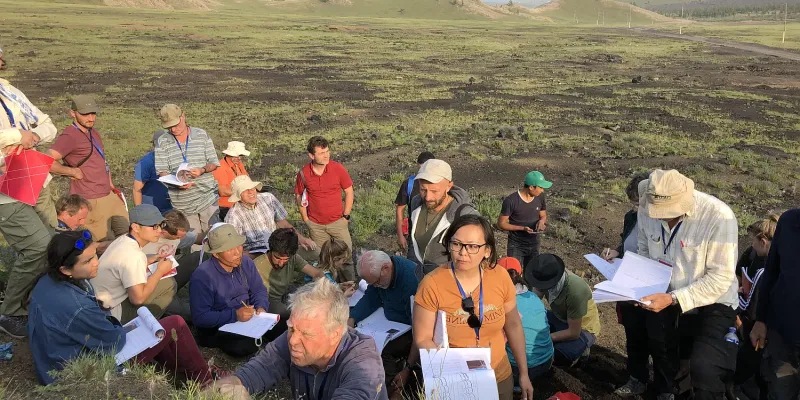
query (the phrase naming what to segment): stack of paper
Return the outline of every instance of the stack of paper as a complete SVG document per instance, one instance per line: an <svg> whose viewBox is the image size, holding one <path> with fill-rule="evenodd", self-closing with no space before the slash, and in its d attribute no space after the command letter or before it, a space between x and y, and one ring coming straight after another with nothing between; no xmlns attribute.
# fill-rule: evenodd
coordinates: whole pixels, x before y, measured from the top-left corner
<svg viewBox="0 0 800 400"><path fill-rule="evenodd" d="M167 274L163 275L161 279L165 279L177 275L177 267L180 265L174 257L175 256L170 256L165 259L171 261L173 267ZM157 269L158 262L148 265L146 275L148 279Z"/></svg>
<svg viewBox="0 0 800 400"><path fill-rule="evenodd" d="M362 279L359 284L354 293L349 299L349 306L353 308L364 295L368 287L368 285L366 281Z"/></svg>
<svg viewBox="0 0 800 400"><path fill-rule="evenodd" d="M641 303L641 298L658 293L666 293L671 280L672 268L659 262L650 259L631 252L626 252L621 264L616 271L612 280L602 282L596 285L593 297L596 303L620 301L636 301Z"/></svg>
<svg viewBox="0 0 800 400"><path fill-rule="evenodd" d="M383 308L381 307L368 317L357 324L356 331L369 336L373 338L379 354L381 354L386 344L411 330L411 326L406 324L390 321L385 317Z"/></svg>
<svg viewBox="0 0 800 400"><path fill-rule="evenodd" d="M232 333L257 339L261 338L265 333L271 329L278 323L280 316L276 314L264 313L255 314L250 320L244 322L239 321L227 324L219 328L220 331Z"/></svg>
<svg viewBox="0 0 800 400"><path fill-rule="evenodd" d="M165 334L165 330L146 307L140 307L137 311L138 317L123 326L126 332L126 339L124 347L115 355L116 364L119 365L132 358L144 351L157 345L163 338Z"/></svg>
<svg viewBox="0 0 800 400"><path fill-rule="evenodd" d="M622 262L622 259L618 258L613 259L612 263L607 262L607 261L595 254L587 254L583 256L608 280L613 280L615 274Z"/></svg>
<svg viewBox="0 0 800 400"><path fill-rule="evenodd" d="M488 400L499 399L495 374L491 366L491 348L447 348L445 349L420 349L420 360L424 382L426 399L475 399Z"/></svg>

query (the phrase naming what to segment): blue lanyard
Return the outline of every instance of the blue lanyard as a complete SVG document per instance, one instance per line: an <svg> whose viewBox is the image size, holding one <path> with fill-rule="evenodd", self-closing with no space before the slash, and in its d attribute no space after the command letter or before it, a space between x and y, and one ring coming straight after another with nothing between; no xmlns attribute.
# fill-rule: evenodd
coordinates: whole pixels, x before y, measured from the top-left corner
<svg viewBox="0 0 800 400"><path fill-rule="evenodd" d="M4 101L0 97L0 102L5 110L9 119L10 123L12 127L17 127L12 111L8 108ZM22 129L26 129L26 128L23 124L19 124Z"/></svg>
<svg viewBox="0 0 800 400"><path fill-rule="evenodd" d="M480 282L479 301L479 321L483 322L484 309L483 304L483 295L482 276L481 272ZM454 265L451 261L451 268L459 290L463 300L468 297L467 296L456 275ZM479 343L480 337L480 328L474 328L476 335L476 339Z"/></svg>
<svg viewBox="0 0 800 400"><path fill-rule="evenodd" d="M666 255L668 250L671 245L681 226L683 221L680 221L675 227L672 231L671 235L670 236L669 242L666 242L665 237L665 231L662 224L661 229L662 243L666 244L665 245L664 250L664 255Z"/></svg>
<svg viewBox="0 0 800 400"><path fill-rule="evenodd" d="M186 143L185 141L185 146L182 148L180 143L176 137L174 135L173 137L176 142L176 144L180 151L182 155L184 163L188 162L187 159L188 150L189 144L189 136L187 133Z"/></svg>
<svg viewBox="0 0 800 400"><path fill-rule="evenodd" d="M91 128L87 128L88 134L88 138L90 142L93 147L101 157L103 160L105 165L106 173L110 173L110 168L103 151L99 146L93 139L92 130ZM76 123L73 123L72 126L79 130L78 131L82 132Z"/></svg>
<svg viewBox="0 0 800 400"><path fill-rule="evenodd" d="M315 397L315 400L321 400L326 383L328 375L326 373L322 380L318 396ZM311 388L309 382L308 374L304 374L306 387L306 393L310 395L312 393Z"/></svg>

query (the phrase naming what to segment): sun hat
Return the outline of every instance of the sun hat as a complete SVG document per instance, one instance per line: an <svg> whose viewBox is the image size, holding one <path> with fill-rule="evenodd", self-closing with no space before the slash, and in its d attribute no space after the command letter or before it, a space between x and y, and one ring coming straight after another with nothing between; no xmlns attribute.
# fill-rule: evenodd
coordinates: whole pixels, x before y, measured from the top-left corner
<svg viewBox="0 0 800 400"><path fill-rule="evenodd" d="M228 200L232 203L237 202L241 200L241 196L244 191L249 190L255 188L259 191L263 188L262 182L256 182L252 181L250 177L246 175L241 175L232 180L231 186L231 191L232 193Z"/></svg>
<svg viewBox="0 0 800 400"><path fill-rule="evenodd" d="M545 291L550 289L557 285L565 270L565 264L561 258L552 254L541 254L531 260L526 267L525 274L525 279L528 284L537 289Z"/></svg>
<svg viewBox="0 0 800 400"><path fill-rule="evenodd" d="M669 170L665 171L659 169L652 172L649 179L641 182L639 188L640 195L644 200L642 204L648 216L654 219L673 219L684 215L692 211L695 205L694 190L694 182L680 173L676 170Z"/></svg>
<svg viewBox="0 0 800 400"><path fill-rule="evenodd" d="M231 157L246 156L250 156L251 152L245 149L245 144L239 141L232 141L227 143L227 148L221 152Z"/></svg>
<svg viewBox="0 0 800 400"><path fill-rule="evenodd" d="M208 233L203 249L205 251L214 254L230 250L245 243L245 236L239 234L234 226L227 224L222 224Z"/></svg>

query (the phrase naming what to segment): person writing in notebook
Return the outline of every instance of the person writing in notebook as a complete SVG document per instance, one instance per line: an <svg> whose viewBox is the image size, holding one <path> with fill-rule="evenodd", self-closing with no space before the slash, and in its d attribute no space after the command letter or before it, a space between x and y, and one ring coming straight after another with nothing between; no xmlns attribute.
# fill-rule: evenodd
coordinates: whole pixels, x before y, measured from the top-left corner
<svg viewBox="0 0 800 400"><path fill-rule="evenodd" d="M213 256L200 265L192 275L190 282L190 304L193 323L197 329L197 340L203 347L215 347L232 356L239 357L250 355L259 350L260 342L249 337L219 331L220 327L229 323L249 321L255 314L268 312L269 306L268 292L252 260L248 257L243 257L244 236L239 234L231 224L220 224L209 232L203 249ZM269 341L273 332L269 330L263 337L264 341Z"/></svg>
<svg viewBox="0 0 800 400"><path fill-rule="evenodd" d="M507 272L502 268L497 268L496 240L491 225L485 218L474 215L463 215L455 219L444 235L443 242L448 250L449 263L442 265L425 276L419 286L415 299L412 329L415 342L419 349L437 349L433 339L437 311L446 313L448 338L451 347L491 347L491 367L496 374L498 395L501 400L511 400L514 395L514 384L511 367L506 351L506 337L519 369L519 383L523 399L533 400L533 387L528 376L526 346L522 323L516 302L516 289Z"/></svg>
<svg viewBox="0 0 800 400"><path fill-rule="evenodd" d="M126 332L117 319L99 306L90 280L96 277L98 272L97 243L92 240L92 235L86 230L61 232L54 236L47 247L47 269L34 283L29 290L30 295L28 332L30 349L38 382L44 385L52 384L57 378L49 372L62 370L66 362L88 351L110 356L124 347L126 342ZM169 316L158 321L167 333L157 345L142 352L133 359L137 364L155 361L168 370L183 372L188 378L204 383L221 374L216 367L209 367L200 352L185 321L179 316Z"/></svg>
<svg viewBox="0 0 800 400"><path fill-rule="evenodd" d="M671 343L668 356L676 372L680 356L678 348L690 350L690 376L694 399L721 399L733 379L738 345L727 337L731 334L735 337L736 310L738 303L738 285L735 272L738 240L738 226L734 213L725 203L710 195L695 190L693 181L675 170L655 170L639 185L640 205L638 212L638 254L656 260L672 268L672 277L668 293L653 294L642 299L644 309L657 313L668 313L670 319L663 324L665 343ZM669 400L675 397L673 393L661 393L658 400Z"/></svg>
<svg viewBox="0 0 800 400"><path fill-rule="evenodd" d="M217 182L219 193L219 219L225 222L226 215L235 202L228 200L233 193L231 183L236 177L249 175L244 166L244 158L250 156L250 152L245 148L245 144L239 141L232 141L227 143L227 148L222 151L224 157L220 162L220 166L212 173Z"/></svg>

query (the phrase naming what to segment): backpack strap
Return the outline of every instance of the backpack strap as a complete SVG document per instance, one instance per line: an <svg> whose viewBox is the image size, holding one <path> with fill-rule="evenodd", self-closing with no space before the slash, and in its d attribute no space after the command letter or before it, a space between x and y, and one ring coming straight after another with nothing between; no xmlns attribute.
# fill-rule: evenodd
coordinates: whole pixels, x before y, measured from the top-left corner
<svg viewBox="0 0 800 400"><path fill-rule="evenodd" d="M416 175L411 175L408 180L407 185L407 193L409 200L409 204L413 197L412 193L414 184L415 183Z"/></svg>
<svg viewBox="0 0 800 400"><path fill-rule="evenodd" d="M475 208L472 204L466 203L462 204L456 209L455 215L455 218L461 216L463 210L467 207L472 207L474 210Z"/></svg>

